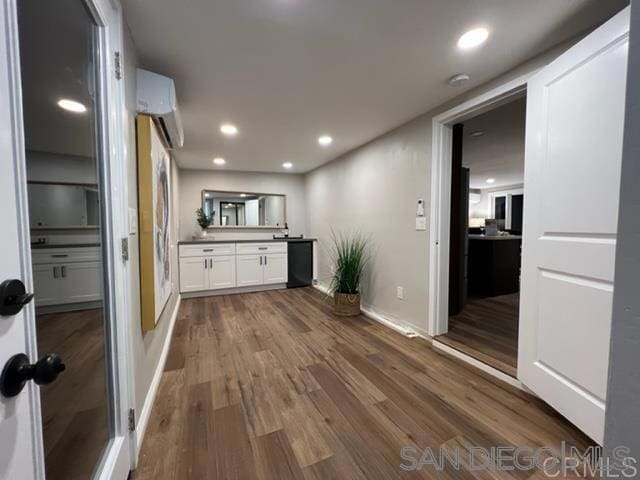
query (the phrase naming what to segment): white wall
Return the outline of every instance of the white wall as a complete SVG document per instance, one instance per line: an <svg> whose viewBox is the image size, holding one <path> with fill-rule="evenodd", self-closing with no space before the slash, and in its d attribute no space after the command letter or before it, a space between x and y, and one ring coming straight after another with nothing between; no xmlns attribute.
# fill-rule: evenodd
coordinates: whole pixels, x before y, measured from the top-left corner
<svg viewBox="0 0 640 480"><path fill-rule="evenodd" d="M141 329L140 296L139 255L138 235L129 235L129 249L130 259L128 264L130 291L130 312L129 319L134 369L133 373L135 389L134 393L136 418L139 419L152 382L153 376L158 365L162 348L168 333L169 322L178 298L178 266L177 255L178 221L179 173L174 161L172 162L171 174L173 227L172 250L172 268L173 292L157 324L156 329L143 334ZM125 119L125 130L127 146L128 192L129 207L137 210L137 172L135 118L136 100L136 72L137 58L134 45L129 32L125 28L123 57L124 65L124 74L127 115ZM154 288L150 284L147 288Z"/></svg>
<svg viewBox="0 0 640 480"><path fill-rule="evenodd" d="M399 324L408 324L421 333L427 332L428 280L430 235L428 231L415 232L415 215L417 198L424 198L427 215L430 211L432 118L467 99L472 98L501 84L542 67L573 44L574 40L540 56L488 83L465 94L341 157L311 172L306 177L308 234L319 238L318 270L320 282L326 284L329 277L329 261L327 247L330 241L330 227L339 230L357 230L370 237L374 254L363 290L363 304ZM404 300L396 299L396 286L404 286Z"/></svg>
<svg viewBox="0 0 640 480"><path fill-rule="evenodd" d="M39 181L94 184L98 182L96 171L96 162L95 158L56 154L55 153L27 150L26 155L27 177L27 181Z"/></svg>
<svg viewBox="0 0 640 480"><path fill-rule="evenodd" d="M286 201L287 219L292 235L307 234L305 199L305 184L303 176L298 174L260 173L226 171L218 170L196 170L182 169L180 173L180 240L191 240L200 230L196 222L195 210L201 206L201 196L202 190L213 190L286 194ZM271 238L274 233L279 233L280 228L274 229L211 229L210 234L215 239L238 238Z"/></svg>
<svg viewBox="0 0 640 480"><path fill-rule="evenodd" d="M625 446L631 449L631 456L640 461L640 354L640 298L638 294L638 279L640 275L640 192L637 185L640 174L640 108L640 0L632 0L632 9L627 90L627 105L623 157L616 265L613 315L604 441L605 453L610 456L615 447Z"/></svg>

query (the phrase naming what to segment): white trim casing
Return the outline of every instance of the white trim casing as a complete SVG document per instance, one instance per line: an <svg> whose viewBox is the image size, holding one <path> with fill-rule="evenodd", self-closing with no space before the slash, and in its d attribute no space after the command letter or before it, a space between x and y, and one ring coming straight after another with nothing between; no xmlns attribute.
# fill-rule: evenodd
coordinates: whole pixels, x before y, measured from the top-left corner
<svg viewBox="0 0 640 480"><path fill-rule="evenodd" d="M126 262L121 257L121 238L128 238L127 175L123 126L122 121L126 111L124 100L124 82L115 76L115 52L121 52L123 45L123 24L122 11L118 0L84 0L98 24L98 69L97 86L99 93L100 130L99 135L101 157L105 160L101 165L101 190L104 196L103 249L105 256L105 283L110 287L105 291L110 294L105 300L105 308L109 314L111 321L108 332L111 349L108 356L112 398L111 409L115 415L112 420L114 430L111 443L96 476L100 480L117 480L127 478L132 461L132 447L131 436L128 430L128 411L133 402L132 374L133 366L130 340L125 319L129 319L129 286Z"/></svg>
<svg viewBox="0 0 640 480"><path fill-rule="evenodd" d="M506 103L526 89L527 80L536 72L532 71L505 83L434 117L432 121L432 156L430 222L430 263L428 275L429 294L427 299L428 325L428 334L433 337L448 332L449 233L450 223L452 135L452 125Z"/></svg>
<svg viewBox="0 0 640 480"><path fill-rule="evenodd" d="M161 353L148 391L133 434L133 441L135 452L133 459L132 468L136 468L140 452L151 413L157 394L158 389L166 363L171 344L173 333L179 310L182 297L178 295L175 307L169 320L170 324L163 344Z"/></svg>

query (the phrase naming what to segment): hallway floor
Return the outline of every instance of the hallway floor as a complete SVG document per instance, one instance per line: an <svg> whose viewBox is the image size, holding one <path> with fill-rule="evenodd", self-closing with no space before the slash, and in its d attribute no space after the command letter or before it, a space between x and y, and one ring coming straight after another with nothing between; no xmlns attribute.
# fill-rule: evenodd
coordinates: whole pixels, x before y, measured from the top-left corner
<svg viewBox="0 0 640 480"><path fill-rule="evenodd" d="M423 339L410 339L364 317L346 318L332 316L330 300L313 288L298 289L183 300L168 357L134 479L305 479L486 478L545 478L541 471L469 471L469 447L521 446L559 448L563 440L582 449L591 444L587 438L540 401L434 349ZM414 447L411 457L419 459L424 448L432 447L437 457L439 447L460 448L462 471L456 471L450 466L437 473L432 465L411 473L400 469L400 464L411 464L399 456L402 447Z"/></svg>
<svg viewBox="0 0 640 480"><path fill-rule="evenodd" d="M493 297L473 299L469 299L462 312L449 318L449 330L446 334L438 336L437 340L455 349L465 353L515 378L517 374L519 307L519 293Z"/></svg>

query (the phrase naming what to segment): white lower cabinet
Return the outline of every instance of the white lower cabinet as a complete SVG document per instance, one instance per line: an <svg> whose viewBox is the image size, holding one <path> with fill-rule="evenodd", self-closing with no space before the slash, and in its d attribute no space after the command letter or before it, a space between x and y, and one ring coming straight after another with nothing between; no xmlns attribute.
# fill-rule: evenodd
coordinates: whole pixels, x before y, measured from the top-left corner
<svg viewBox="0 0 640 480"><path fill-rule="evenodd" d="M180 272L180 288L181 292L191 292L207 290L209 287L209 271L207 268L207 264L209 261L209 257L188 257L184 258L180 258L179 266Z"/></svg>
<svg viewBox="0 0 640 480"><path fill-rule="evenodd" d="M236 244L186 244L180 246L180 289L181 293L214 291L226 289L258 287L265 285L286 284L288 275L287 252L287 244L283 242L264 243L247 243L243 242Z"/></svg>
<svg viewBox="0 0 640 480"><path fill-rule="evenodd" d="M288 279L288 275L287 254L280 254L275 253L264 255L263 266L263 284L271 284L286 283Z"/></svg>
<svg viewBox="0 0 640 480"><path fill-rule="evenodd" d="M237 286L240 287L255 286L263 284L263 276L262 255L239 255L236 257L237 273Z"/></svg>
<svg viewBox="0 0 640 480"><path fill-rule="evenodd" d="M37 307L71 304L100 301L102 297L102 264L99 247L73 247L67 248L35 249L32 255L35 299L35 303Z"/></svg>
<svg viewBox="0 0 640 480"><path fill-rule="evenodd" d="M202 291L232 288L236 287L236 273L235 256L231 255L223 256L199 257L184 257L180 258L180 291L184 293Z"/></svg>
<svg viewBox="0 0 640 480"><path fill-rule="evenodd" d="M209 289L215 289L234 288L236 285L236 256L215 256L211 258L209 265Z"/></svg>

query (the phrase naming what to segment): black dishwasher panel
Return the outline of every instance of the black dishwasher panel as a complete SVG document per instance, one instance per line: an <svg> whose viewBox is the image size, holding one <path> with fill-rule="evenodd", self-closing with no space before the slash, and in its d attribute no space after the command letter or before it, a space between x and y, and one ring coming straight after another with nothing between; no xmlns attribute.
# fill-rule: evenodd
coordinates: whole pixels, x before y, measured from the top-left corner
<svg viewBox="0 0 640 480"><path fill-rule="evenodd" d="M313 273L313 241L288 241L288 277L287 288L294 288L308 286L312 285Z"/></svg>

